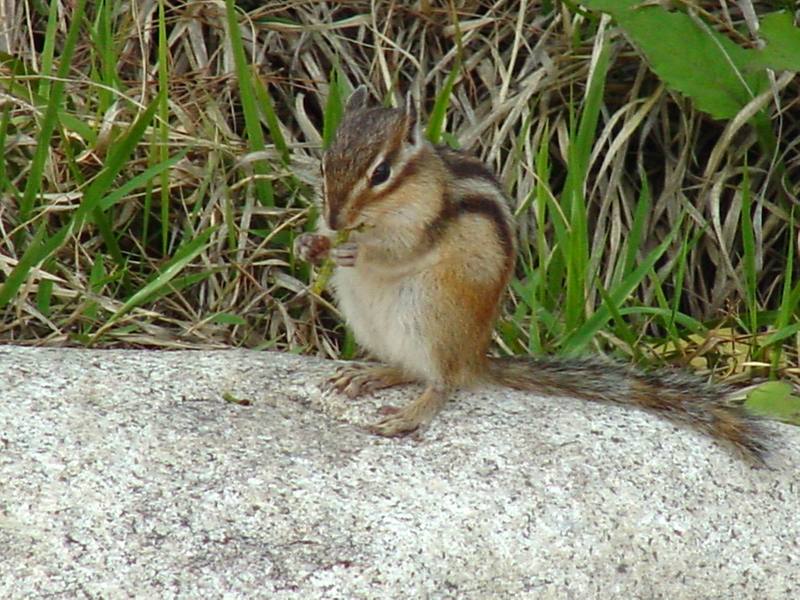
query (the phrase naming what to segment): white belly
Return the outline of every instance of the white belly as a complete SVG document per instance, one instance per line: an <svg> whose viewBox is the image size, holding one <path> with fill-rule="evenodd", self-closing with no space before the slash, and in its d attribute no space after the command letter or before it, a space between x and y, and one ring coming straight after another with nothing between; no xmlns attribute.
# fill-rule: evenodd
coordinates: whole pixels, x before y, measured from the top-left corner
<svg viewBox="0 0 800 600"><path fill-rule="evenodd" d="M355 268L336 268L332 279L340 308L359 343L382 361L402 368L414 376L427 380L437 377L425 334L426 323L421 320L421 315L430 314L420 305L425 301L419 276L404 277L391 281L381 280L365 277Z"/></svg>

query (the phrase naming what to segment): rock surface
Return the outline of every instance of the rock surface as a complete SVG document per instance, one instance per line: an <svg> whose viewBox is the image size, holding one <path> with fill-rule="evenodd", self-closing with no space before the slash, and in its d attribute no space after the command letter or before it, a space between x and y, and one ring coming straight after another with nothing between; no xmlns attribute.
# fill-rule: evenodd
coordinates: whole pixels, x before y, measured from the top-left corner
<svg viewBox="0 0 800 600"><path fill-rule="evenodd" d="M634 410L561 398L539 398L504 390L462 391L427 431L406 439L381 439L362 430L383 403L399 404L412 392L399 390L351 402L321 389L334 364L279 353L240 351L176 352L37 349L0 346L0 597L365 598L800 598L800 429L770 423L777 447L771 469L754 468L702 436ZM243 403L223 400L226 391Z"/></svg>

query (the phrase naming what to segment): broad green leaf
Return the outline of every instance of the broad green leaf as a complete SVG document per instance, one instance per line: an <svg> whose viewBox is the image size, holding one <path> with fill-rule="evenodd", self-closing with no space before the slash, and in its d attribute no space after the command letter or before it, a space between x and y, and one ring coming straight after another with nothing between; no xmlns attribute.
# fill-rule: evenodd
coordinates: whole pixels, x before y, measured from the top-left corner
<svg viewBox="0 0 800 600"><path fill-rule="evenodd" d="M760 34L767 42L766 47L760 52L756 62L761 65L777 70L800 71L800 28L794 26L792 16L788 11L767 14L761 21Z"/></svg>
<svg viewBox="0 0 800 600"><path fill-rule="evenodd" d="M726 36L682 12L670 12L658 5L650 4L644 5L638 0L584 0L583 4L592 9L608 12L626 32L647 58L654 72L672 88L691 98L697 107L718 119L731 119L754 97L767 88L768 80L764 71L751 68L756 57L755 52L739 46Z"/></svg>
<svg viewBox="0 0 800 600"><path fill-rule="evenodd" d="M800 396L792 394L792 387L788 382L770 381L759 386L750 392L745 402L745 406L754 413L773 418L789 423L800 425Z"/></svg>

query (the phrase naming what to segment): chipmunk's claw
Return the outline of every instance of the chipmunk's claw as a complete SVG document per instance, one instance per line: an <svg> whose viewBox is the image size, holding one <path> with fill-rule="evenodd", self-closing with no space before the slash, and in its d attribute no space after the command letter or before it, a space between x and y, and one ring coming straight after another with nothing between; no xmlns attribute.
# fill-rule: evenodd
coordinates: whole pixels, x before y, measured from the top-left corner
<svg viewBox="0 0 800 600"><path fill-rule="evenodd" d="M423 423L418 416L407 409L399 409L395 407L384 407L380 410L383 414L390 413L368 428L372 433L387 437L398 437L408 435L418 430Z"/></svg>
<svg viewBox="0 0 800 600"><path fill-rule="evenodd" d="M392 367L354 364L340 367L327 382L328 386L345 395L352 398L381 389L414 381L401 371Z"/></svg>
<svg viewBox="0 0 800 600"><path fill-rule="evenodd" d="M346 242L332 248L330 254L331 258L337 266L344 267L351 267L355 266L358 255L358 244L354 242Z"/></svg>

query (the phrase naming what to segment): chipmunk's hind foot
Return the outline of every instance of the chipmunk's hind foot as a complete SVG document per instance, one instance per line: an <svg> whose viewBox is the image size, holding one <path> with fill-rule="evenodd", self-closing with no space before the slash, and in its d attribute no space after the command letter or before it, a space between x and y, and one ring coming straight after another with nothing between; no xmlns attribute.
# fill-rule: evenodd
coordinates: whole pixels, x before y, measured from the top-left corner
<svg viewBox="0 0 800 600"><path fill-rule="evenodd" d="M445 404L450 394L450 389L431 384L416 400L401 409L384 409L384 413L390 413L370 428L373 433L384 436L398 436L410 434L421 426L430 422Z"/></svg>

